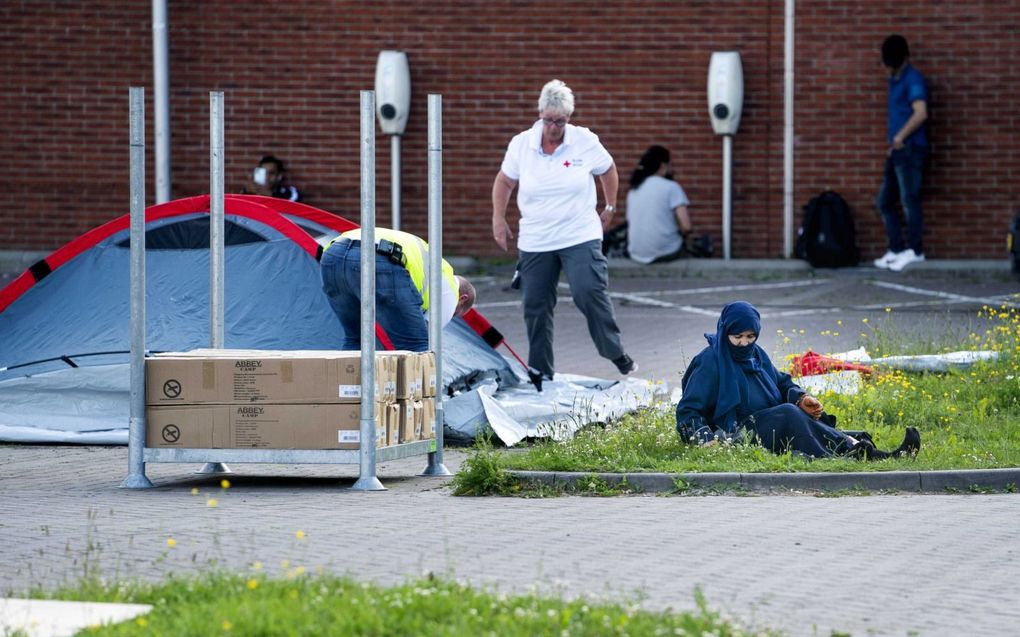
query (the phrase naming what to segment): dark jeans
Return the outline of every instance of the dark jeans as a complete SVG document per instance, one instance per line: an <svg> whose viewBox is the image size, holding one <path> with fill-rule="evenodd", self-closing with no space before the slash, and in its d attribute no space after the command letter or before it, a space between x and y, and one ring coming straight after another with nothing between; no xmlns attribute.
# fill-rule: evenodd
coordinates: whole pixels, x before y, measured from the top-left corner
<svg viewBox="0 0 1020 637"><path fill-rule="evenodd" d="M910 247L918 254L923 254L923 217L921 199L921 187L924 168L928 153L925 149L908 144L901 149L892 151L885 161L883 180L876 203L880 211L886 228L889 251L901 252ZM896 207L897 200L901 203L907 226L907 244L903 241L901 217Z"/></svg>
<svg viewBox="0 0 1020 637"><path fill-rule="evenodd" d="M405 267L393 263L385 256L377 254L375 262L376 274L376 323L386 332L396 349L415 351L427 351L429 346L428 329L422 307L422 299ZM325 251L320 262L323 289L344 331L343 350L360 350L361 302L361 243L342 240L334 243ZM383 346L377 340L377 347Z"/></svg>

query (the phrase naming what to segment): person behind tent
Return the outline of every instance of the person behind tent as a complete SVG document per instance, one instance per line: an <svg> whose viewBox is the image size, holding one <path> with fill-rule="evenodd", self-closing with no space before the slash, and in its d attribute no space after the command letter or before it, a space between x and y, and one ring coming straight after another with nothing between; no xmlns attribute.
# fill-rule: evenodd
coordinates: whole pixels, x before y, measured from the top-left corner
<svg viewBox="0 0 1020 637"><path fill-rule="evenodd" d="M248 182L241 190L242 194L254 194L296 201L300 201L300 194L297 188L289 183L289 177L283 161L272 155L264 155L250 175Z"/></svg>
<svg viewBox="0 0 1020 637"><path fill-rule="evenodd" d="M673 178L669 150L662 146L652 145L644 154L631 175L626 214L628 225L627 233L629 258L639 263L646 264L671 261L680 258L684 251L685 237L691 233L692 226L688 209L689 201L683 189Z"/></svg>
<svg viewBox="0 0 1020 637"><path fill-rule="evenodd" d="M794 383L789 375L776 369L765 352L756 342L761 331L760 314L755 307L743 300L725 305L719 317L716 334L704 334L709 345L693 358L682 379L682 396L676 407L677 430L684 441L704 445L716 444L720 441L754 440L774 453L792 452L814 458L845 456L875 460L916 454L920 448L920 436L916 428L908 427L902 444L892 452L879 451L867 432L856 432L856 437L834 427L835 420L825 413L819 400Z"/></svg>
<svg viewBox="0 0 1020 637"><path fill-rule="evenodd" d="M376 304L376 320L396 349L427 352L429 345L427 314L436 286L430 283L427 271L429 261L427 243L415 235L387 228L375 228ZM344 335L342 346L345 350L360 350L361 306L361 229L355 229L342 234L329 245L323 254L320 264L323 289L342 326ZM444 326L454 317L461 317L474 305L475 289L465 277L455 275L452 266L443 259L440 287L442 320Z"/></svg>
<svg viewBox="0 0 1020 637"><path fill-rule="evenodd" d="M553 321L560 272L565 272L575 305L585 317L588 329L599 355L613 362L620 373L626 375L637 370L637 365L625 351L608 290L608 262L601 249L603 234L614 217L619 178L614 160L592 130L570 124L575 104L573 92L564 82L554 79L543 85L538 101L538 119L526 130L512 137L492 186L492 237L504 252L514 236L505 216L512 192L517 188L517 206L520 211L518 261L524 316L529 342L528 365L550 379L554 376ZM601 212L597 211L596 177L601 184L606 200Z"/></svg>

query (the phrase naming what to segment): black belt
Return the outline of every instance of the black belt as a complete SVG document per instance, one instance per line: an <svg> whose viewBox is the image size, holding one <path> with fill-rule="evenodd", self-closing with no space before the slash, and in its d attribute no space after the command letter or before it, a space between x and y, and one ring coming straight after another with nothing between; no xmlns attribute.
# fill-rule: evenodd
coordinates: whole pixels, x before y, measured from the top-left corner
<svg viewBox="0 0 1020 637"><path fill-rule="evenodd" d="M402 266L406 266L406 258L400 245L386 239L379 239L376 244L375 249L376 253L386 256L390 262ZM361 239L340 238L340 242L348 242L352 247L361 245Z"/></svg>

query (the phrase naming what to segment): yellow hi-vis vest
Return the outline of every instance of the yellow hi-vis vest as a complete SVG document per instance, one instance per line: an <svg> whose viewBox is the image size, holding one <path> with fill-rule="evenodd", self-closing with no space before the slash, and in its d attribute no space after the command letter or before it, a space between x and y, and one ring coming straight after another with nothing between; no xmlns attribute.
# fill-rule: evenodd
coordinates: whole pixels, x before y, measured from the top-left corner
<svg viewBox="0 0 1020 637"><path fill-rule="evenodd" d="M375 240L386 239L401 246L405 261L404 265L422 298L422 311L428 311L430 298L430 287L427 269L428 255L428 246L426 242L412 234L391 229L376 227L375 232ZM442 263L442 274L444 278L454 292L455 297L459 298L459 285L451 265L443 258ZM361 228L342 233L337 239L361 240Z"/></svg>

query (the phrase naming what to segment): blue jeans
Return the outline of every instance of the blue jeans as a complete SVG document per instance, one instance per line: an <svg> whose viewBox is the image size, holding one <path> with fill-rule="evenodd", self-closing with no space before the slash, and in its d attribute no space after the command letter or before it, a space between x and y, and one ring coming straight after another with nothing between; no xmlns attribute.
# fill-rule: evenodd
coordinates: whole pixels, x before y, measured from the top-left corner
<svg viewBox="0 0 1020 637"><path fill-rule="evenodd" d="M928 152L924 149L908 144L901 149L892 151L885 161L883 180L876 203L880 211L886 228L889 251L902 252L908 247L918 254L923 254L923 217L921 201L921 186L924 166ZM901 227L901 217L895 206L897 201L901 202L907 226L907 243L904 242Z"/></svg>
<svg viewBox="0 0 1020 637"><path fill-rule="evenodd" d="M405 267L391 262L386 256L376 254L376 324L386 332L396 349L415 351L427 351L429 346L428 329L422 307L422 299ZM343 240L333 243L324 253L320 262L323 289L343 329L343 350L360 350L361 302L361 242ZM383 346L377 339L377 347Z"/></svg>

